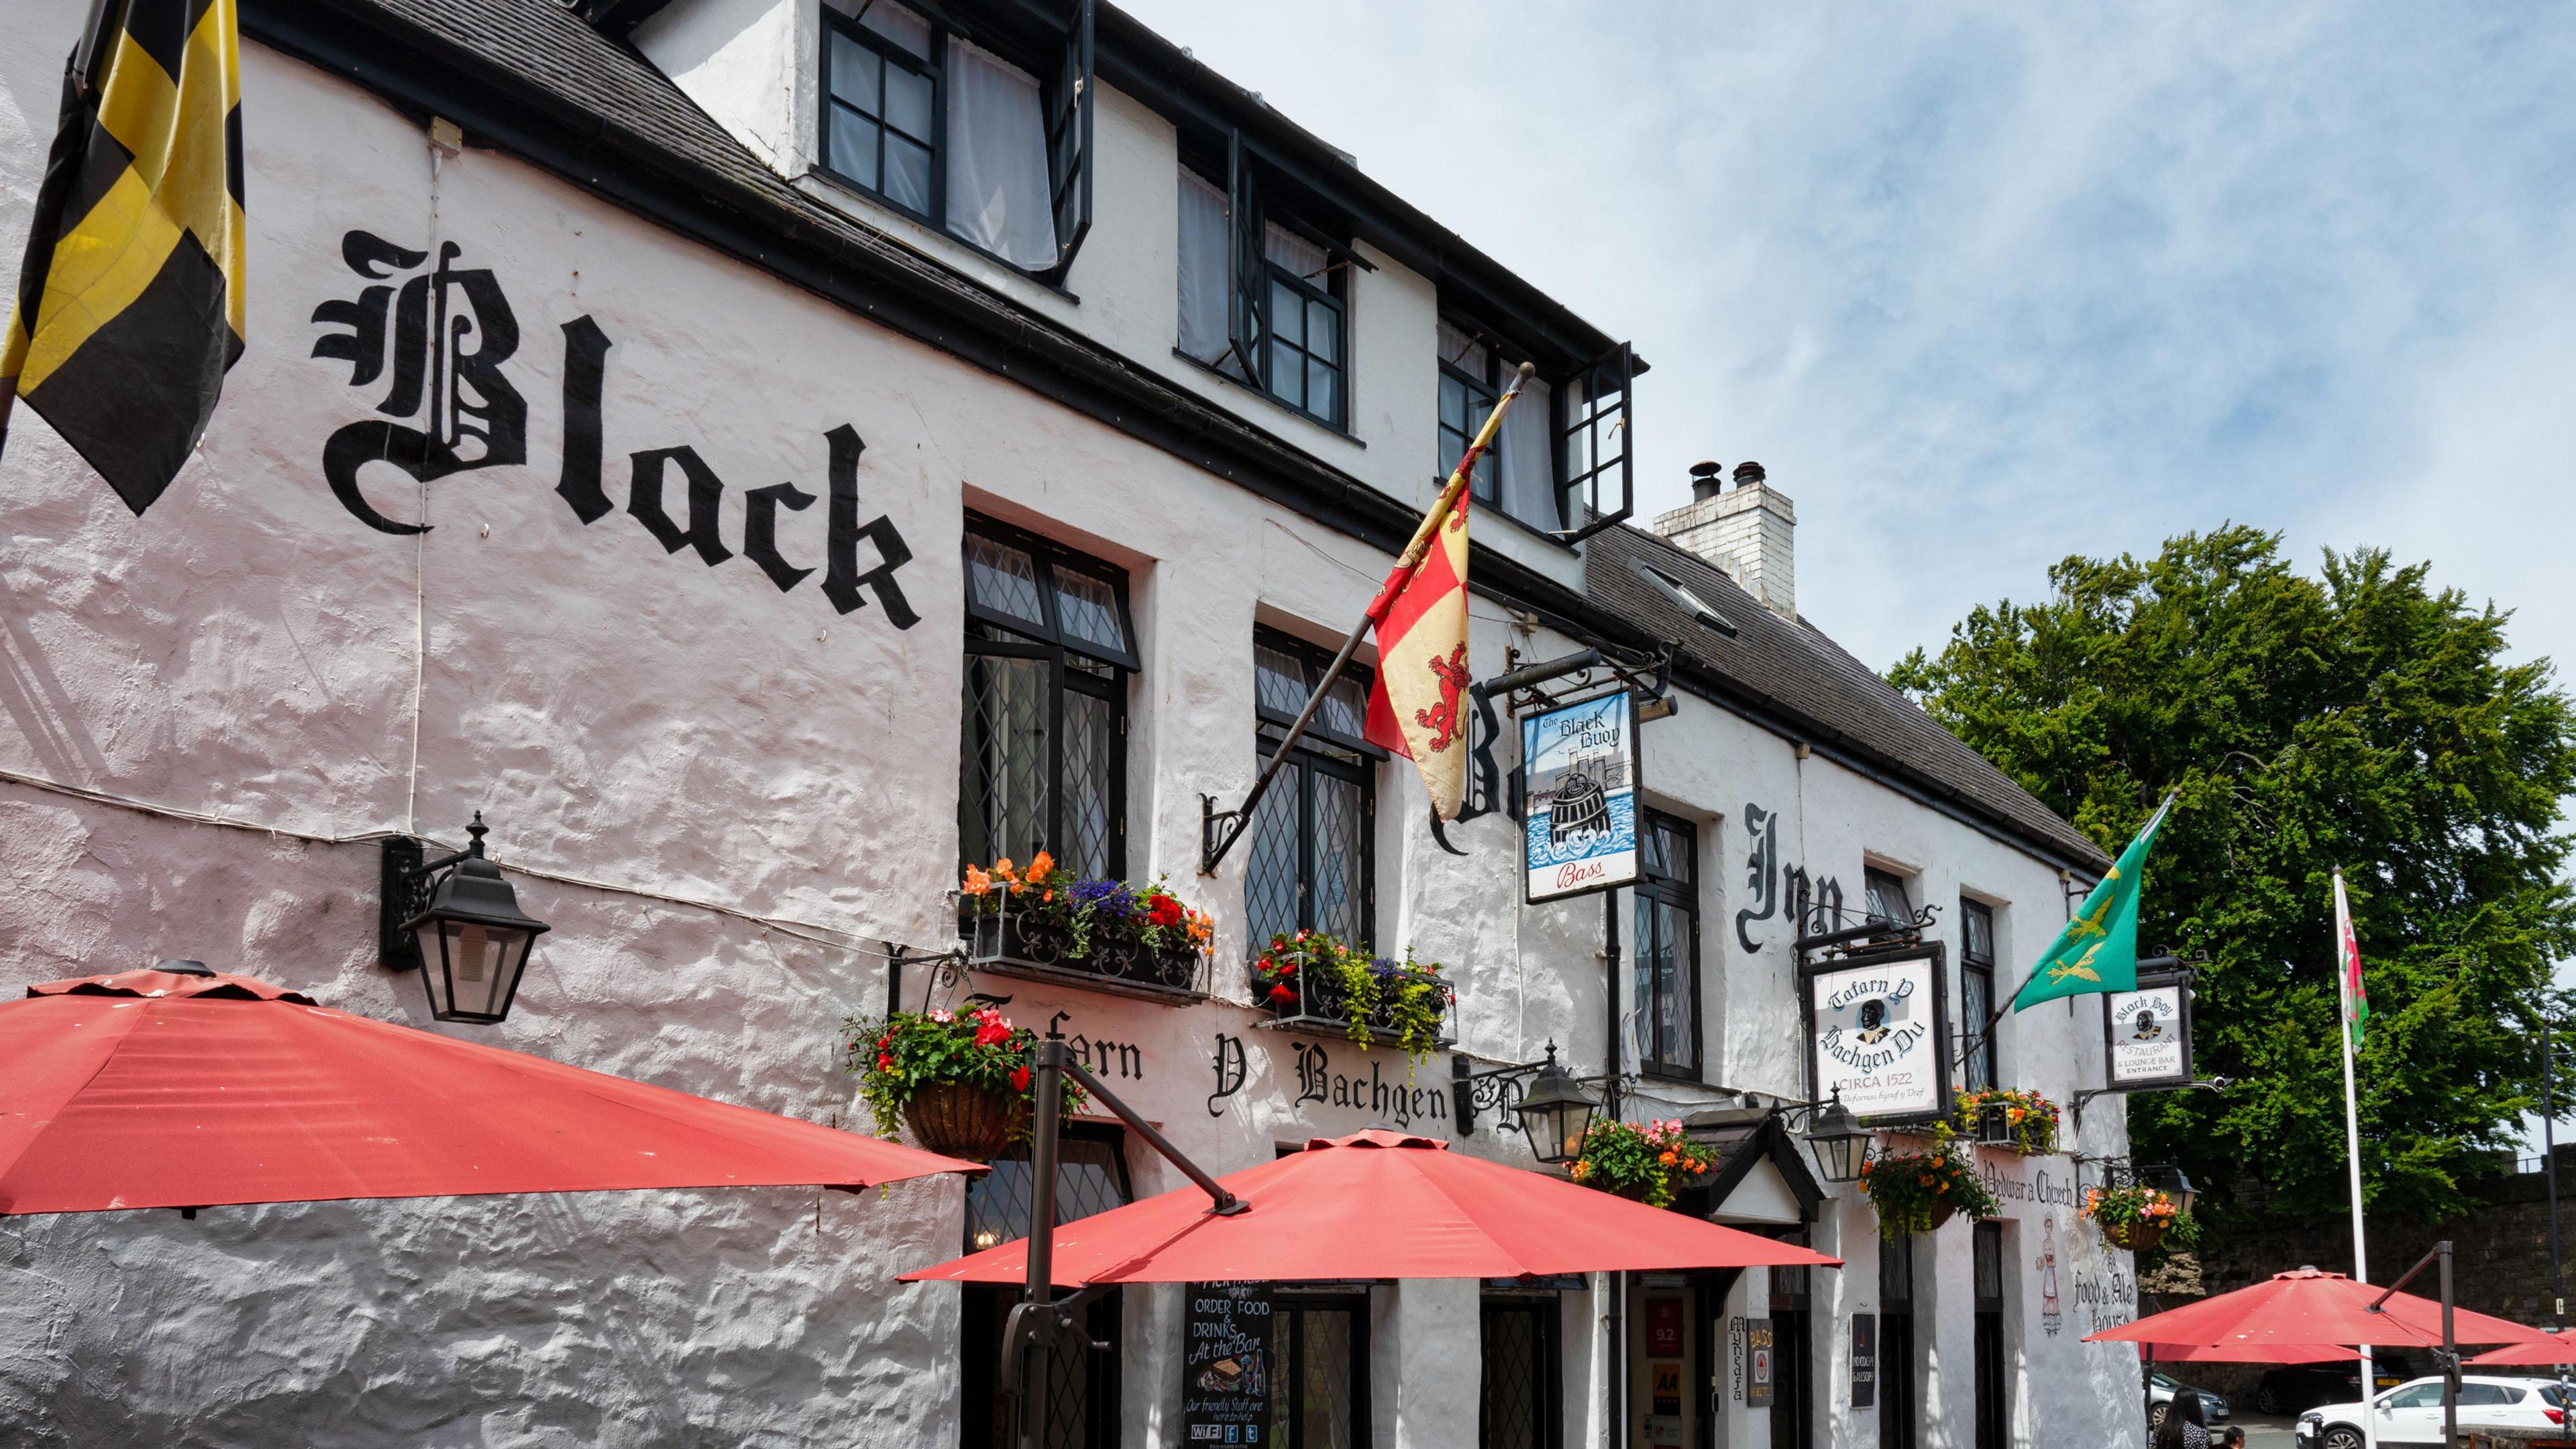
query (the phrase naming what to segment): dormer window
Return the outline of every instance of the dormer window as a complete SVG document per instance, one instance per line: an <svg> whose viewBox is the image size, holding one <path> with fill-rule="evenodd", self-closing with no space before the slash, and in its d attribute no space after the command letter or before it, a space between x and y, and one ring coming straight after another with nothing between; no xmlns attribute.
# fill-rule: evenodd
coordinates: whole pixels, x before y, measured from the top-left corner
<svg viewBox="0 0 2576 1449"><path fill-rule="evenodd" d="M1629 516L1631 483L1627 393L1634 364L1624 343L1585 367L1550 370L1543 362L1503 421L1493 449L1479 459L1470 487L1475 501L1537 531L1573 543ZM1438 411L1438 474L1445 479L1462 457L1525 355L1480 327L1445 315L1437 323Z"/></svg>
<svg viewBox="0 0 2576 1449"><path fill-rule="evenodd" d="M1348 405L1349 279L1353 268L1367 265L1308 214L1266 208L1249 148L1236 138L1228 143L1228 186L1204 179L1186 162L1179 171L1178 352L1261 390L1277 401L1333 429L1347 431Z"/></svg>
<svg viewBox="0 0 2576 1449"><path fill-rule="evenodd" d="M830 0L824 9L818 159L828 174L1013 266L1051 283L1061 281L1090 224L1091 0L1078 0L1055 27L1039 25L970 38L894 0ZM1025 67L1042 60L1050 81Z"/></svg>

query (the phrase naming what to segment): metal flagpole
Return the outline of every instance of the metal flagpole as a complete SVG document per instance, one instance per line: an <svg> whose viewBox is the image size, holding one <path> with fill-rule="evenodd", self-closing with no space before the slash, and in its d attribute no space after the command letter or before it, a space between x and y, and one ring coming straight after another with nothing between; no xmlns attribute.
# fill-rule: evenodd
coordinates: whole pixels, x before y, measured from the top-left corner
<svg viewBox="0 0 2576 1449"><path fill-rule="evenodd" d="M1250 824L1254 812L1331 689L1355 655L1376 620L1375 609L1387 592L1383 590L1347 637L1253 785L1242 805L1232 812L1216 812L1213 797L1203 796L1202 875L1211 875ZM1397 562L1395 573L1404 573L1420 563L1438 529L1453 508L1465 506L1464 495L1477 462L1491 447L1505 413L1519 397L1536 366L1523 362L1509 387L1498 399Z"/></svg>
<svg viewBox="0 0 2576 1449"><path fill-rule="evenodd" d="M2338 1001L2338 1023L2346 1110L2355 1282L2368 1283L2362 1177L2355 1080L2355 1059L2350 972L2348 965L2347 944L2350 932L2348 903L2343 879L2338 868L2333 875L2334 907L2334 967ZM2358 1345L2363 1427L2366 1449L2376 1449L2375 1414L2376 1383L2371 1345Z"/></svg>

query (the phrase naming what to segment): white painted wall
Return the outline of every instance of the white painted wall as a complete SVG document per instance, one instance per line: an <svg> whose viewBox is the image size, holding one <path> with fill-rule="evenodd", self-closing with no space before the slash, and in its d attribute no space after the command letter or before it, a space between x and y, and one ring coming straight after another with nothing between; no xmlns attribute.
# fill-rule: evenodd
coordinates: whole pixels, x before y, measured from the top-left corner
<svg viewBox="0 0 2576 1449"><path fill-rule="evenodd" d="M1268 1159L1277 1145L1395 1115L1378 1088L1446 1092L1446 1065L1312 1041L1372 1089L1365 1106L1299 1103L1295 1046L1244 1003L1240 849L1214 881L1195 877L1200 792L1237 796L1254 775L1248 636L1257 615L1330 637L1361 610L1388 560L1025 391L851 317L488 151L437 167L417 126L358 91L252 45L244 55L252 233L251 340L199 457L139 520L22 410L0 484L0 793L0 996L26 982L189 955L270 978L344 1007L822 1122L855 1117L835 1056L842 1017L883 1002L882 940L935 946L954 861L962 509L1014 518L1129 565L1145 667L1132 692L1130 865L1218 912L1221 1002L1181 1010L992 978L1016 1017L1137 1046L1133 1101L1184 1149L1221 1171ZM958 1247L960 1189L931 1182L853 1198L784 1190L343 1204L0 1220L0 1442L944 1445L957 1433L955 1290L892 1281ZM1645 731L1648 790L1702 824L1707 1088L1657 1083L1639 1110L1681 1116L1725 1087L1803 1095L1783 916L1736 944L1747 802L1782 811L1783 858L1857 886L1864 851L1918 861L1938 893L1965 883L2004 901L2013 955L2034 950L2062 909L2050 870L1696 700ZM379 464L360 480L375 508L435 529L401 538L364 528L322 482L323 443L384 396L312 350L315 306L359 293L340 246L356 228L495 272L521 334L505 372L528 405L527 461L418 484ZM1550 1038L1586 1070L1605 1058L1602 900L1519 909L1513 824L1497 815L1457 827L1458 858L1428 840L1419 783L1401 763L1381 771L1380 942L1448 962L1462 989L1462 1049L1487 1062L1530 1060ZM583 525L557 494L565 326L587 316L608 336L605 493L623 508L631 451L689 445L724 482L719 536L741 549L745 490L788 479L823 494L827 429L857 430L861 516L889 518L914 555L895 575L919 623L898 629L883 598L842 615L811 578L783 594L749 560L667 552L624 510ZM547 935L511 1021L483 1032L428 1024L415 985L374 965L376 833L416 829L451 841L476 807ZM1474 1285L1381 1288L1380 1442L1407 1447L1472 1443ZM1104 95L1103 211L1066 315L1169 329L1169 284L1115 268L1125 250L1168 263L1169 184L1149 161L1157 119ZM1368 361L1367 476L1415 497L1429 460L1428 287L1382 266L1354 309L1376 354L1421 331L1424 365ZM76 0L37 0L0 40L0 254L18 255ZM2029 1339L2030 1443L2121 1442L2135 1363L2067 1335ZM749 2L678 10L646 39L720 92L782 74L780 14ZM1172 1443L1174 1294L1128 1297L1127 1439ZM1598 1293L1565 1297L1567 1413L1585 1443L1602 1435ZM2062 1095L2085 1060L2058 1032L2029 1030L2006 1048L2006 1075ZM1867 1307L1869 1214L1844 1201L1818 1238L1852 1247L1852 1276L1818 1275L1818 1304ZM1576 646L1476 602L1472 651L1490 673L1508 643L1543 658ZM822 564L824 505L779 520L791 561ZM1245 1042L1246 1086L1210 1104L1216 1034ZM1525 1164L1525 1146L1488 1128L1457 1148ZM2099 1243L2061 1207L2028 1206L2067 1245ZM1949 1391L1935 1443L1965 1441L1965 1400ZM1138 1156L1140 1193L1180 1186L1176 1173ZM1932 1252L1966 1270L1963 1225Z"/></svg>

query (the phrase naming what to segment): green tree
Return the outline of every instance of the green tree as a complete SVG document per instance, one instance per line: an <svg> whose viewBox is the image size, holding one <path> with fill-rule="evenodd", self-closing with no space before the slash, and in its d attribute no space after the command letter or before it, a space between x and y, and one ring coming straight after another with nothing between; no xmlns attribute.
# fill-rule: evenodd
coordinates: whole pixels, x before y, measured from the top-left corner
<svg viewBox="0 0 2576 1449"><path fill-rule="evenodd" d="M2331 937L2331 871L2347 875L2372 1012L2358 1071L2366 1194L2374 1210L2444 1217L2466 1206L2456 1184L2513 1143L2516 1116L2535 1100L2536 1053L2526 1023L2549 999L2552 962L2576 949L2576 900L2558 878L2572 843L2559 824L2559 802L2576 784L2576 715L2546 660L2506 663L2506 614L2427 587L2424 566L2397 567L2382 549L2325 555L2320 577L2302 577L2279 557L2279 536L2235 525L2171 540L2153 560L2068 558L2053 568L2048 602L1976 608L1936 657L1917 649L1888 676L1939 720L2111 852L2123 845L2168 789L2179 797L2148 864L2140 941L2206 957L2194 1011L2199 1073L2237 1079L2228 1091L2138 1094L2129 1104L2138 1161L2179 1160L2198 1182L2231 1188L2240 1205L2310 1215L2348 1206ZM2068 1030L2060 1009L2039 1007L2022 1029Z"/></svg>

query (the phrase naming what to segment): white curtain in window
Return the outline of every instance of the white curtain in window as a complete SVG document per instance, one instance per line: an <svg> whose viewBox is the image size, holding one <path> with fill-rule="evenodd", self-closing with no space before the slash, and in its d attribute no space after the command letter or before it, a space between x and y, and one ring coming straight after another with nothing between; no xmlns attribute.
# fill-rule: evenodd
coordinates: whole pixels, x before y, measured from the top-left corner
<svg viewBox="0 0 2576 1449"><path fill-rule="evenodd" d="M1318 289L1328 288L1327 266L1328 255L1324 248L1274 223L1265 226L1264 249L1268 260L1285 268Z"/></svg>
<svg viewBox="0 0 2576 1449"><path fill-rule="evenodd" d="M1203 362L1215 364L1229 346L1228 282L1230 239L1226 193L1183 166L1179 171L1178 288L1178 345L1182 352Z"/></svg>
<svg viewBox="0 0 2576 1449"><path fill-rule="evenodd" d="M1537 528L1555 530L1565 527L1558 502L1552 443L1553 421L1552 393L1544 382L1533 376L1505 415L1499 436L1499 500L1505 513Z"/></svg>
<svg viewBox="0 0 2576 1449"><path fill-rule="evenodd" d="M1026 269L1052 267L1057 255L1040 89L1036 80L968 42L950 39L947 56L946 208L949 228L956 235Z"/></svg>

